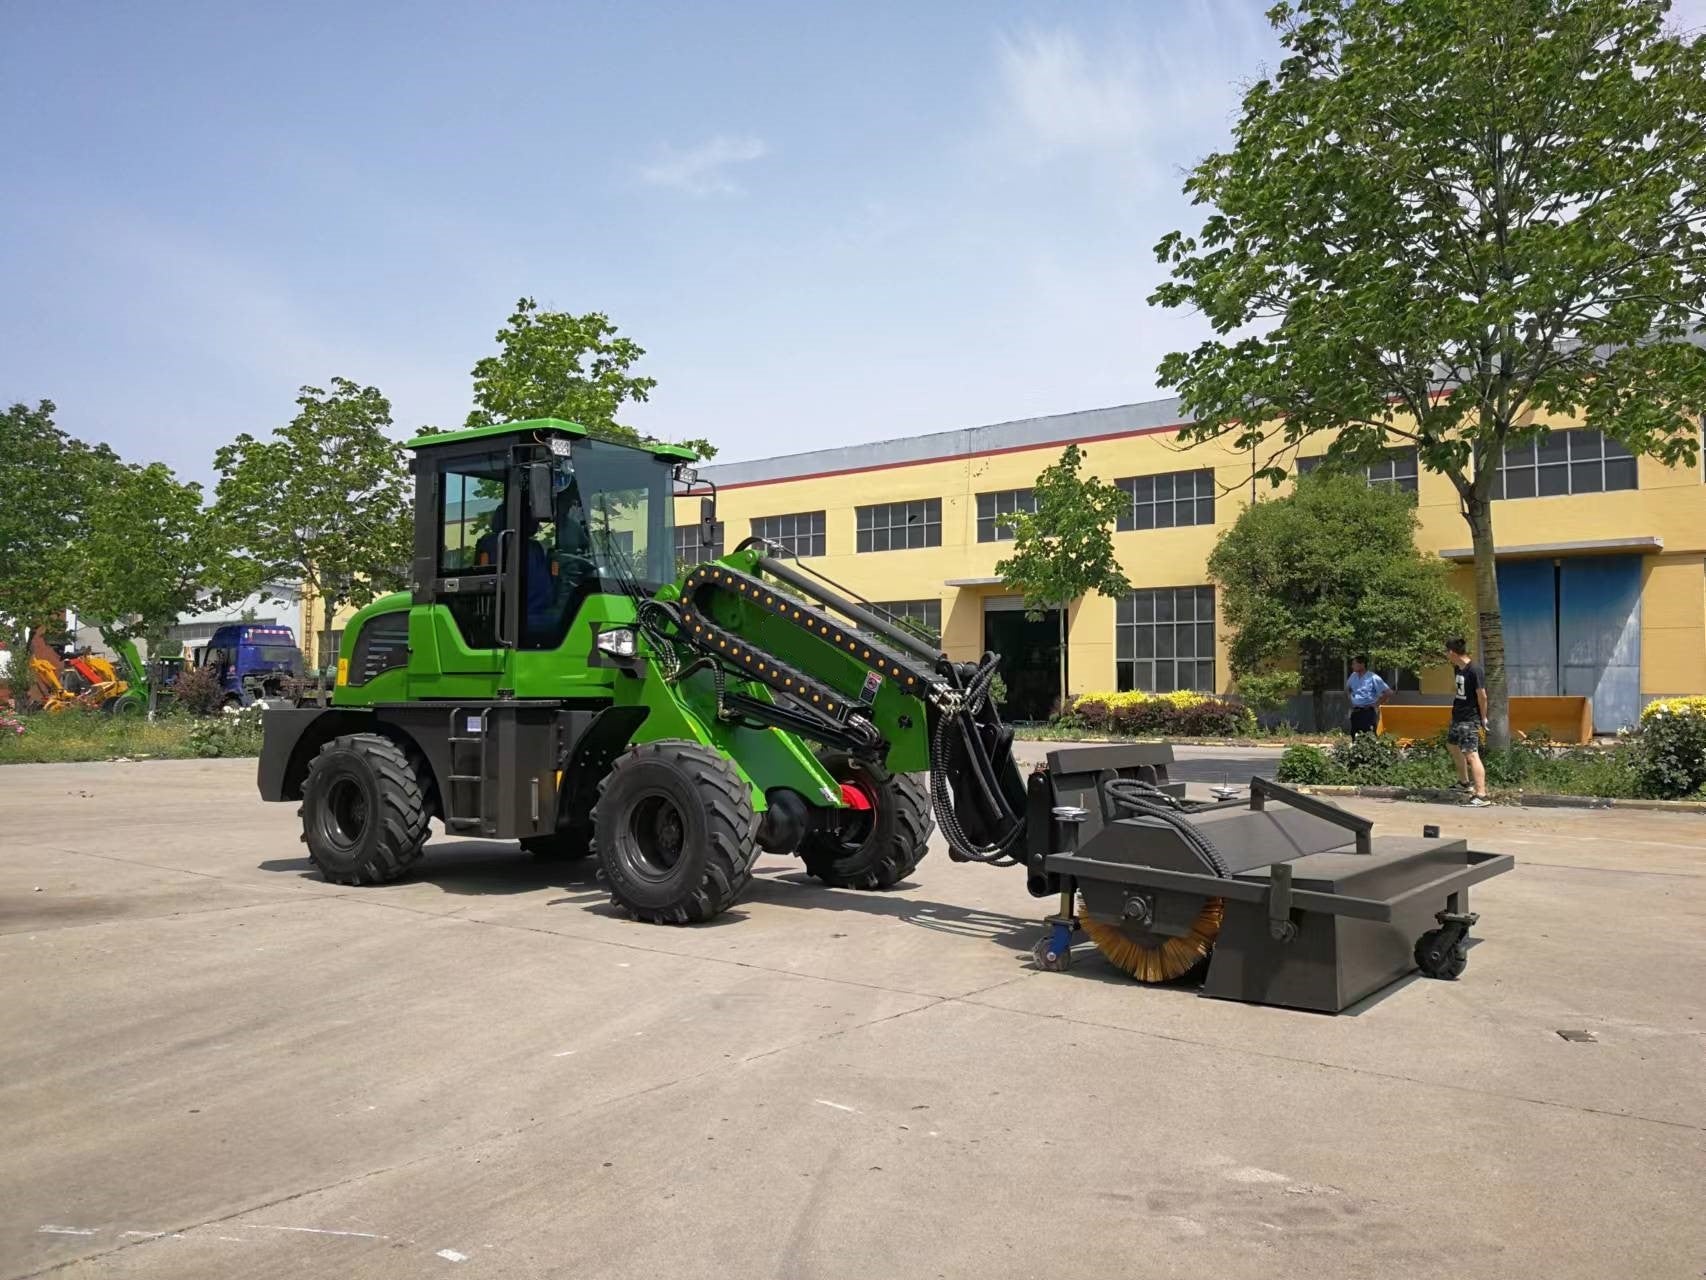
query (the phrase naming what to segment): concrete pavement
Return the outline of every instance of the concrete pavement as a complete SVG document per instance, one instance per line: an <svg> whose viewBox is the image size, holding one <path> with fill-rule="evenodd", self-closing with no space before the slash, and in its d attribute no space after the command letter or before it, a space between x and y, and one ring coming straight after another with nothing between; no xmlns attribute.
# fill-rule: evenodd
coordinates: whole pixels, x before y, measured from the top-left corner
<svg viewBox="0 0 1706 1280"><path fill-rule="evenodd" d="M1356 800L1387 831L1433 822L1519 856L1519 870L1476 891L1480 940L1461 983L1412 982L1342 1018L1226 1004L1133 984L1088 957L1069 975L1036 973L1028 957L1044 913L1017 873L949 862L938 847L906 888L884 896L821 889L769 856L748 899L716 924L686 931L639 926L610 911L589 867L542 867L504 843L435 840L416 878L360 891L321 883L302 856L292 807L259 804L248 761L0 769L0 1277L533 1276L1020 1277L1113 1271L1150 1276L1699 1276L1706 1256L1706 822L1691 814L1450 809Z"/></svg>

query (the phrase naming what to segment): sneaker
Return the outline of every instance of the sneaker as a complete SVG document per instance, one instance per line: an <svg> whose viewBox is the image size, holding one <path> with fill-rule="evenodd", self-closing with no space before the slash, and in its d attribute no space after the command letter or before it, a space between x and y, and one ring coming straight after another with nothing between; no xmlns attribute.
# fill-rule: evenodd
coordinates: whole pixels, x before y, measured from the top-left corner
<svg viewBox="0 0 1706 1280"><path fill-rule="evenodd" d="M1455 791L1468 793L1472 791L1472 784L1467 781L1458 781L1453 783L1451 789Z"/></svg>
<svg viewBox="0 0 1706 1280"><path fill-rule="evenodd" d="M1480 795L1473 795L1468 803L1470 807L1489 807L1492 803L1486 796Z"/></svg>

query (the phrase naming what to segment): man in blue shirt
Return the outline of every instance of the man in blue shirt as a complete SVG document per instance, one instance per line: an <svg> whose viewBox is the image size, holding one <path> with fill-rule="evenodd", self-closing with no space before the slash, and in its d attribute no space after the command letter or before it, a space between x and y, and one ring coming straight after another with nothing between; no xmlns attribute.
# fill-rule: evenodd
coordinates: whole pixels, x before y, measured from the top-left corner
<svg viewBox="0 0 1706 1280"><path fill-rule="evenodd" d="M1391 696L1391 689L1379 675L1368 670L1368 659L1366 655L1358 655L1353 659L1351 672L1345 684L1351 700L1351 716L1350 727L1352 735L1376 731L1380 706Z"/></svg>

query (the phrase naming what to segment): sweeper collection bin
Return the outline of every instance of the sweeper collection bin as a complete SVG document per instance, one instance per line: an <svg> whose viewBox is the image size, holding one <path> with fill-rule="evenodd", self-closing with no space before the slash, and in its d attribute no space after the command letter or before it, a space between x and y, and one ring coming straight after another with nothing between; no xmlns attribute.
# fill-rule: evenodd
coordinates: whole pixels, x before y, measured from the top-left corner
<svg viewBox="0 0 1706 1280"><path fill-rule="evenodd" d="M1419 968L1430 977L1456 978L1466 964L1465 937L1477 918L1468 911L1468 887L1513 868L1513 857L1471 850L1464 839L1441 838L1431 827L1421 837L1372 836L1372 821L1323 800L1259 778L1250 780L1248 800L1197 805L1181 800L1179 786L1164 786L1166 762L1100 758L1083 749L1050 757L1056 837L1043 865L1067 904L1074 888L1080 900L1074 918L1052 917L1053 933L1038 951L1047 967L1064 967L1072 926L1082 927L1112 962L1144 980L1166 980L1205 967L1200 995L1336 1013Z"/></svg>

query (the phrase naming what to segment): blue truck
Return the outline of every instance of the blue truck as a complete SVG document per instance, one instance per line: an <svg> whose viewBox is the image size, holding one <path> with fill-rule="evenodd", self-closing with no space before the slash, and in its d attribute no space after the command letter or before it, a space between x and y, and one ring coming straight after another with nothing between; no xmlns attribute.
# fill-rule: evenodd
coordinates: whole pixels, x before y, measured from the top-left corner
<svg viewBox="0 0 1706 1280"><path fill-rule="evenodd" d="M193 650L194 666L217 666L230 706L248 706L260 700L294 700L304 672L304 658L290 627L242 623L220 626L205 644Z"/></svg>

